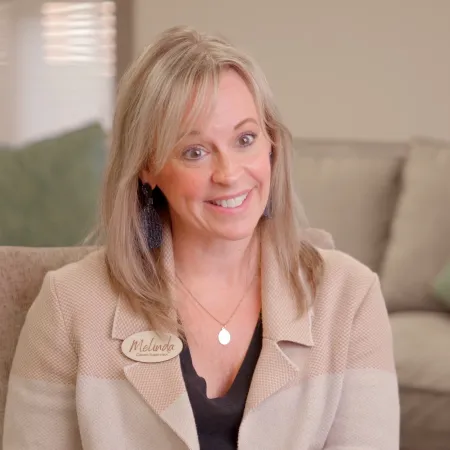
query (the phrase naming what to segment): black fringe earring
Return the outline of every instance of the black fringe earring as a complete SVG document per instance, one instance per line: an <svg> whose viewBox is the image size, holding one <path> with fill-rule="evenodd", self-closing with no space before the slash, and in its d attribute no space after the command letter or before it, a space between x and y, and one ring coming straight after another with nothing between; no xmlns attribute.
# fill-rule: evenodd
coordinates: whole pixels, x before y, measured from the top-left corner
<svg viewBox="0 0 450 450"><path fill-rule="evenodd" d="M163 231L161 218L154 206L153 201L153 191L151 187L148 183L143 183L139 180L139 186L142 208L142 220L149 248L153 249L158 248L162 245Z"/></svg>

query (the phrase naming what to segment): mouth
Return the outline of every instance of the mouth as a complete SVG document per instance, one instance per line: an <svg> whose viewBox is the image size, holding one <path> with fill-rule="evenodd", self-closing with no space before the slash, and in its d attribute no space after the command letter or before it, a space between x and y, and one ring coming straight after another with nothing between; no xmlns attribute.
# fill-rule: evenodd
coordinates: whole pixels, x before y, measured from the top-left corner
<svg viewBox="0 0 450 450"><path fill-rule="evenodd" d="M247 192L237 195L236 196L227 198L208 201L210 204L224 208L228 208L230 209L237 208L243 204L248 196L250 192L251 191L247 191Z"/></svg>

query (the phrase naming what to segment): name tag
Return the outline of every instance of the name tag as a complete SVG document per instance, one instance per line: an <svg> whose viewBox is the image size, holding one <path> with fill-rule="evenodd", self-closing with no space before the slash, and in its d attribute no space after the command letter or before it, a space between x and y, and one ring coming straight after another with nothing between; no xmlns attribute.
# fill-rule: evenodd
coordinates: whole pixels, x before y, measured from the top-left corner
<svg viewBox="0 0 450 450"><path fill-rule="evenodd" d="M183 348L183 344L180 338L172 334L166 333L157 333L153 331L143 331L130 336L123 341L121 348L124 355L128 358L137 362L152 363L156 363L169 360L179 355Z"/></svg>

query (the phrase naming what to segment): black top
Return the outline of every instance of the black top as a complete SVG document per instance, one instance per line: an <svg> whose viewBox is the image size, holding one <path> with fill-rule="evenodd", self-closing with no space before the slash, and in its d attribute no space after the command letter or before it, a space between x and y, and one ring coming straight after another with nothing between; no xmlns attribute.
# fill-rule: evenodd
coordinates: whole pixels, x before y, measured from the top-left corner
<svg viewBox="0 0 450 450"><path fill-rule="evenodd" d="M245 357L233 383L225 396L212 399L207 398L205 379L196 374L189 349L186 345L180 355L181 367L189 398L193 410L201 450L237 450L238 433L243 414L247 396L255 367L260 354L262 343L262 324L259 320Z"/></svg>

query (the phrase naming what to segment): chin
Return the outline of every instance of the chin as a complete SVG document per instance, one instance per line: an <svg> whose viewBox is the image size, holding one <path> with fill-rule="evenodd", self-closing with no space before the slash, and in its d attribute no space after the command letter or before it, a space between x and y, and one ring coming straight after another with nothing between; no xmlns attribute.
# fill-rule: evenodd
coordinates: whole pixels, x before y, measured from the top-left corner
<svg viewBox="0 0 450 450"><path fill-rule="evenodd" d="M245 226L241 225L242 226L232 226L222 227L216 231L216 235L221 237L223 239L233 241L237 241L247 239L251 237L254 233L257 226L257 222L255 223L249 224Z"/></svg>

